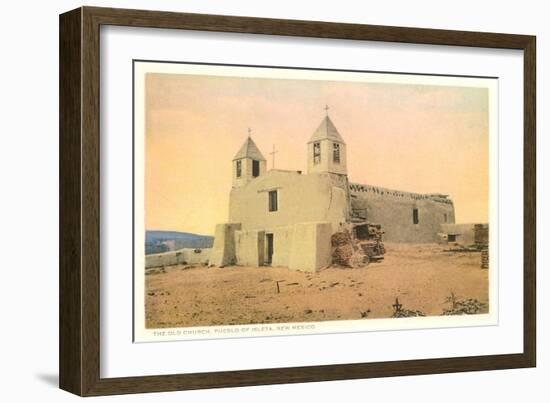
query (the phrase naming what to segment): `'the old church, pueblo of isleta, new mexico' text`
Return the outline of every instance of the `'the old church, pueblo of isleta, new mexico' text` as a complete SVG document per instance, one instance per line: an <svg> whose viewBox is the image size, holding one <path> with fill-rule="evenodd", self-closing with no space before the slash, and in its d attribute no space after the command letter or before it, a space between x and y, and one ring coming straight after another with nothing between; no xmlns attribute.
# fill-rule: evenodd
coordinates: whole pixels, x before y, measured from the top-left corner
<svg viewBox="0 0 550 403"><path fill-rule="evenodd" d="M218 266L233 265L255 266L272 265L307 271L316 271L332 264L331 237L338 232L346 231L356 238L362 237L362 226L372 223L380 224L385 241L416 243L437 242L443 226L456 222L453 201L443 194L420 194L349 182L347 168L347 145L327 114L307 144L307 173L280 169L267 170L267 161L250 136L246 140L232 161L233 181L230 195L229 222L216 225L214 245L210 257L210 264Z"/></svg>

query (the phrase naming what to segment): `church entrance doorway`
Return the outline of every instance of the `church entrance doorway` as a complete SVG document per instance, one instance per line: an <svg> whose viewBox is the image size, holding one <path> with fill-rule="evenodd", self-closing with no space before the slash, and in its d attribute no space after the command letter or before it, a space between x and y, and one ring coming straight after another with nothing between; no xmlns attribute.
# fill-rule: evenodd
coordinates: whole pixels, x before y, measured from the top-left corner
<svg viewBox="0 0 550 403"><path fill-rule="evenodd" d="M266 243L267 249L266 258L266 262L267 266L272 264L272 259L274 248L273 239L273 235L272 233L268 233L267 235L266 233Z"/></svg>

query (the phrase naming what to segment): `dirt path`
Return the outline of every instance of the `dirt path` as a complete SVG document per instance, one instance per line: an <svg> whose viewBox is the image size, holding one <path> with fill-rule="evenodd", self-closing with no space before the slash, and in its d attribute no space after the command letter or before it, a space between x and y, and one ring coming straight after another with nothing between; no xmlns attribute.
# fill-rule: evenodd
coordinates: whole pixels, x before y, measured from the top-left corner
<svg viewBox="0 0 550 403"><path fill-rule="evenodd" d="M404 309L419 310L428 315L441 315L443 310L451 306L444 301L452 292L460 299L474 298L488 304L488 271L480 268L480 253L454 253L444 252L444 247L437 245L418 245L386 244L387 252L384 262L374 263L363 269L352 269L331 267L318 273L304 273L276 267L233 267L217 268L173 266L162 270L152 270L146 276L146 327L153 328L262 323L275 323L391 317L393 313L392 305L397 296Z"/></svg>

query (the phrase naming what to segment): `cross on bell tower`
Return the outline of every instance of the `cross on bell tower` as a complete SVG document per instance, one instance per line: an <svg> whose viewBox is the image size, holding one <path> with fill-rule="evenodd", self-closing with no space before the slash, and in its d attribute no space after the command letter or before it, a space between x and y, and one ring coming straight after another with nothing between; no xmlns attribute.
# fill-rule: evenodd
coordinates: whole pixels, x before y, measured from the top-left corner
<svg viewBox="0 0 550 403"><path fill-rule="evenodd" d="M273 145L273 148L271 152L269 153L272 157L272 169L275 169L275 154L279 152L275 149L275 145Z"/></svg>

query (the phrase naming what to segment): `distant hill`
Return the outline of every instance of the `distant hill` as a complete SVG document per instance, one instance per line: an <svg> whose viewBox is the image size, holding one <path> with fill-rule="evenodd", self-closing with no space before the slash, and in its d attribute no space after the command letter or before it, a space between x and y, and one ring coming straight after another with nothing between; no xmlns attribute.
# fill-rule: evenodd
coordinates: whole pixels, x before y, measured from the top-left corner
<svg viewBox="0 0 550 403"><path fill-rule="evenodd" d="M167 231L152 230L146 231L145 246L145 250L146 254L160 253L185 248L209 248L213 246L214 237L210 236L202 235L191 233L172 231Z"/></svg>

